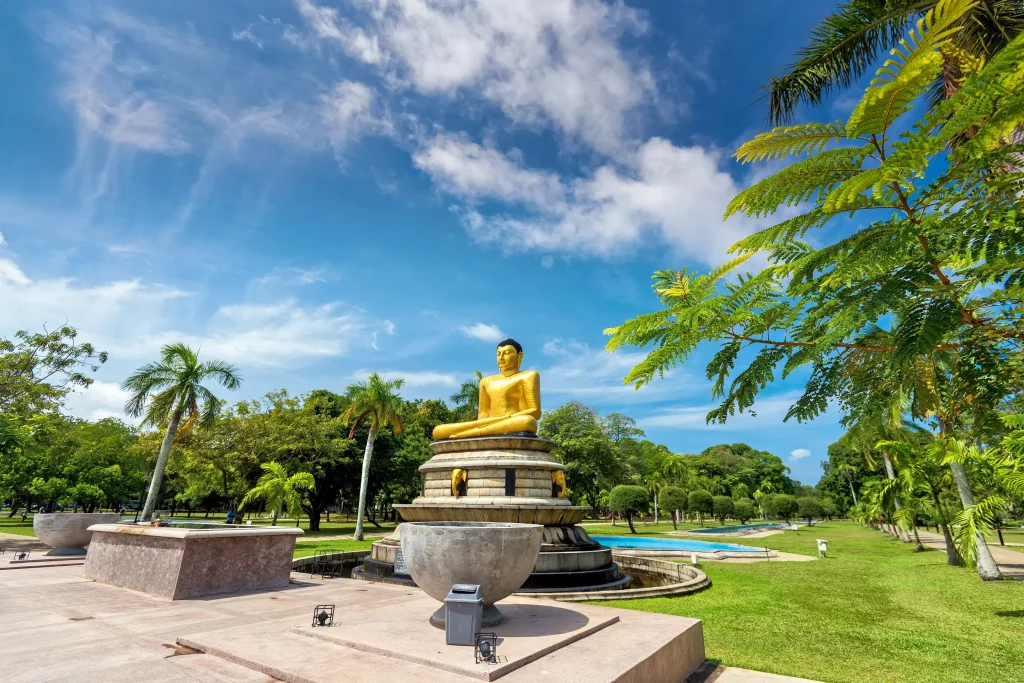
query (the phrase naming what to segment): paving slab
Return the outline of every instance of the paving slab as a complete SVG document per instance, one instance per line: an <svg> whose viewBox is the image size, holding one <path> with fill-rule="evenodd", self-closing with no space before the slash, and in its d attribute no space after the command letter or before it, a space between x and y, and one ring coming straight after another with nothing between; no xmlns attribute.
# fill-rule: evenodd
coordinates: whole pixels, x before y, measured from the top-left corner
<svg viewBox="0 0 1024 683"><path fill-rule="evenodd" d="M436 683L480 680L469 676L304 635L300 631L311 622L314 604L337 603L339 624L377 624L381 639L400 648L407 640L409 625L389 623L386 616L414 610L425 635L444 650L443 633L426 622L435 605L416 589L341 579L309 581L294 574L291 586L269 592L173 601L82 579L82 567L41 567L0 573L0 632L4 644L1 656L4 683L63 681L126 681L244 683L278 680L294 683L375 683L397 681ZM679 683L704 660L702 629L698 619L584 605L567 606L540 600L516 599L515 604L538 606L523 609L521 625L540 618L545 610L567 610L562 616L547 614L550 631L573 632L585 617L588 626L604 624L603 628L562 646L500 677L503 683L522 683L549 680L561 683L657 683L661 681ZM512 619L497 652L505 658L517 653L519 635ZM189 634L200 635L206 650L186 648ZM462 647L459 656L472 663L472 648ZM564 634L552 633L533 637L560 640Z"/></svg>
<svg viewBox="0 0 1024 683"><path fill-rule="evenodd" d="M560 606L513 599L500 603L505 620L489 631L496 633L500 661L495 664L477 663L470 656L473 648L445 646L445 632L424 623L438 603L425 595L422 599L350 616L331 628L295 627L293 633L462 675L487 681L496 680L510 672L617 622L619 617L599 609L578 607L571 609Z"/></svg>

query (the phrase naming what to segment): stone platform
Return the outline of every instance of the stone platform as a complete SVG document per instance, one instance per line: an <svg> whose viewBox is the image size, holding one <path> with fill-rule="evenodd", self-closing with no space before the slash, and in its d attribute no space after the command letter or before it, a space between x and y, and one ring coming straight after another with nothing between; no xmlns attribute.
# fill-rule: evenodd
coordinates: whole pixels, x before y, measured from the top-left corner
<svg viewBox="0 0 1024 683"><path fill-rule="evenodd" d="M0 649L4 683L112 683L146 681L150 683L266 683L271 680L353 683L456 683L475 679L335 644L316 641L288 630L310 624L314 604L335 603L342 623L362 612L412 599L420 591L337 579L306 581L307 575L295 574L289 587L260 594L218 596L197 600L172 601L83 579L81 567L51 566L0 572ZM503 683L546 681L572 683L601 683L623 673L623 681L636 680L629 671L643 672L644 660L660 651L664 674L649 679L682 683L693 649L671 656L671 643L685 631L693 635L693 620L629 610L590 608L619 617L619 621L500 678ZM691 683L780 683L797 679L715 666L710 662L691 678ZM215 637L224 654L204 653L176 642L187 634L201 634L212 645ZM582 613L585 606L570 607Z"/></svg>
<svg viewBox="0 0 1024 683"><path fill-rule="evenodd" d="M170 599L196 598L214 594L279 588L288 585L296 537L303 533L301 529L289 527L241 527L213 530L110 524L98 524L88 528L93 532L83 574L88 578Z"/></svg>
<svg viewBox="0 0 1024 683"><path fill-rule="evenodd" d="M705 660L701 623L695 619L581 605L565 607L538 600L511 598L498 604L509 619L493 631L499 635L497 665L474 664L473 648L444 645L444 632L429 625L428 616L439 604L415 589L337 579L313 588L302 588L276 594L279 608L291 607L293 612L280 618L180 636L176 643L290 683L411 681L429 683L487 680L521 683L549 680L561 683L681 683ZM336 604L336 626L326 628L310 627L314 604ZM244 602L234 606L243 611Z"/></svg>

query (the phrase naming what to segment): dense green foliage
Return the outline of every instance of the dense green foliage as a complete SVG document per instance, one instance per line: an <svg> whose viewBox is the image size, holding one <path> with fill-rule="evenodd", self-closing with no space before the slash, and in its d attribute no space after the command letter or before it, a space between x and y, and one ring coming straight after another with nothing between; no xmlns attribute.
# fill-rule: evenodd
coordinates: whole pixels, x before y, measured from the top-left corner
<svg viewBox="0 0 1024 683"><path fill-rule="evenodd" d="M772 77L767 87L769 91L769 121L775 125L787 123L800 103L816 105L834 89L847 87L858 80L886 51L899 46L907 25L937 5L936 0L847 0L814 29L809 44L798 52L798 62L787 67L781 75ZM969 10L966 21L959 25L950 42L970 58L991 58L1024 28L1024 5L1018 0L984 0ZM956 90L962 68L954 54L944 55L943 67L931 85L930 100L936 103Z"/></svg>
<svg viewBox="0 0 1024 683"><path fill-rule="evenodd" d="M687 504L688 510L692 513L696 514L702 526L703 524L704 516L713 513L713 496L707 491L701 489L697 489L689 492Z"/></svg>
<svg viewBox="0 0 1024 683"><path fill-rule="evenodd" d="M97 370L107 359L107 354L96 350L91 344L78 342L76 328L65 326L56 330L39 333L17 331L11 340L0 338L0 413L20 419L26 419L36 414L57 412L68 394L77 388L87 388L93 381L88 372Z"/></svg>
<svg viewBox="0 0 1024 683"><path fill-rule="evenodd" d="M734 502L732 498L728 496L713 496L713 516L723 524L727 518L733 515L734 511Z"/></svg>
<svg viewBox="0 0 1024 683"><path fill-rule="evenodd" d="M816 520L820 520L824 515L824 509L821 503L817 498L811 497L802 497L797 500L797 513L800 518L807 520L808 524Z"/></svg>
<svg viewBox="0 0 1024 683"><path fill-rule="evenodd" d="M651 350L624 380L640 387L686 360L705 342L718 348L706 370L719 403L706 419L719 422L754 407L759 394L770 384L798 373L807 380L785 419L810 420L836 405L850 430L922 450L903 423L928 424L936 444L924 450L932 461L949 468L962 511L952 521L962 556L987 580L1000 577L982 538L1024 493L1022 460L998 447L1008 428L1003 415L1016 399L1024 378L1024 229L1017 219L1023 181L1021 131L1024 115L1024 35L1008 34L989 60L957 43L974 29L976 1L942 0L929 10L894 50L846 121L775 128L742 145L735 155L742 162L791 160L790 164L739 193L725 212L761 219L782 212L786 218L732 245L736 258L702 275L685 270L657 272L655 289L664 307L611 328L610 350L629 345ZM898 522L905 538L917 515L906 496L897 495L893 457L883 454L886 481L867 517ZM919 107L937 79L951 77L956 86L930 108ZM746 276L737 270L756 255L768 265ZM837 469L852 490L853 472Z"/></svg>
<svg viewBox="0 0 1024 683"><path fill-rule="evenodd" d="M746 498L740 499L735 502L733 514L742 524L754 518L756 514L753 502Z"/></svg>

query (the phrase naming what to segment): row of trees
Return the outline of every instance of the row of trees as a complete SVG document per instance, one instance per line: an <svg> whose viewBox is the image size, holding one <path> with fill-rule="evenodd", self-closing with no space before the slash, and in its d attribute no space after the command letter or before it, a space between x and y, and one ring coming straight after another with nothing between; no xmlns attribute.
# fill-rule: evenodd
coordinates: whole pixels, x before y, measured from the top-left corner
<svg viewBox="0 0 1024 683"><path fill-rule="evenodd" d="M60 411L68 391L89 385L90 360L106 360L87 345L77 345L72 327L33 336L21 333L0 352L0 396L5 396L0 467L0 497L18 505L37 504L50 511L64 503L90 510L99 505L116 506L141 496L148 489L141 517L148 520L159 508L187 511L265 507L276 523L279 514L306 515L315 531L324 512L337 503L355 508L359 537L367 507L374 511L413 499L420 490L419 466L430 457L430 435L435 425L473 417L480 372L452 396L453 409L441 401L405 401L398 396L403 382L373 376L339 394L324 389L293 397L283 390L258 399L228 405L209 388L210 380L230 390L241 384L240 371L222 361L201 361L193 350L179 343L166 346L157 362L143 366L123 383L131 395L125 410L153 429L137 429L113 418L91 422L70 418ZM631 418L618 412L602 418L596 410L573 401L545 414L540 435L556 441L555 455L567 464L568 497L597 510L617 509L610 494L619 483L638 487L654 502L653 511L716 517L791 516L792 510L774 507L771 499L786 500L815 491L792 480L780 458L743 444L713 446L700 454L680 455L647 439Z"/></svg>
<svg viewBox="0 0 1024 683"><path fill-rule="evenodd" d="M723 526L727 519L734 519L744 524L758 516L778 518L787 521L796 516L807 520L809 524L816 520L836 516L836 511L829 501L823 502L818 496L803 496L798 498L788 494L768 494L762 497L756 507L754 501L747 498L734 498L724 495L713 495L707 491L698 488L689 492L681 488L670 486L663 489L655 506L672 519L674 528L678 528L678 522L681 516L691 515L703 526L705 519L710 517L718 520ZM652 501L648 490L641 485L617 485L609 493L609 509L625 517L632 533L637 533L632 520L634 515L645 515L651 510Z"/></svg>
<svg viewBox="0 0 1024 683"><path fill-rule="evenodd" d="M632 485L644 488L653 502L652 509L657 513L665 508L658 503L668 489L677 488L686 493L699 490L715 495L738 499L752 499L759 508L762 497L775 493L818 497L819 491L790 478L788 469L779 457L742 443L714 445L697 454L679 454L649 440L633 419L621 413L613 413L603 416L595 409L576 402L570 402L544 414L538 435L556 442L554 453L567 467L567 495L577 504L603 510L611 509L609 494L615 485Z"/></svg>
<svg viewBox="0 0 1024 683"><path fill-rule="evenodd" d="M703 275L686 270L657 272L655 288L663 307L611 329L610 349L633 345L650 351L625 379L639 387L686 360L705 342L718 348L707 370L720 406L708 414L708 421L725 422L738 411L751 409L762 389L796 372L808 380L786 419L811 420L837 405L861 458L872 452L885 478L857 501L857 515L873 524L887 519L912 532L927 502L956 544L950 561L972 563L984 580L1001 578L983 537L1024 499L1024 421L1019 410L1024 366L1024 229L1018 219L1024 187L1024 78L1024 13L1019 2L956 0L913 2L850 0L821 25L797 64L771 83L772 117L785 119L800 100L816 104L831 88L849 86L885 49L893 50L846 121L778 127L742 145L734 156L743 163L797 160L741 192L726 211L763 219L785 207L787 218L734 244L732 260ZM854 497L853 472L835 467L828 474L847 477ZM767 266L744 274L743 264L762 262Z"/></svg>

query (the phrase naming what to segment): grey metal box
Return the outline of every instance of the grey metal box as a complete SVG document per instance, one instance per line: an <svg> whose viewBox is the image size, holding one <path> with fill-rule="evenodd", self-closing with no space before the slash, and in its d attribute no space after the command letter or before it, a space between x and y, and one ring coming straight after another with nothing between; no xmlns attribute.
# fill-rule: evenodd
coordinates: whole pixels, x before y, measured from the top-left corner
<svg viewBox="0 0 1024 683"><path fill-rule="evenodd" d="M480 585L460 584L454 584L445 600L445 632L447 645L460 645L475 646L475 634L480 631L483 607L483 600Z"/></svg>

